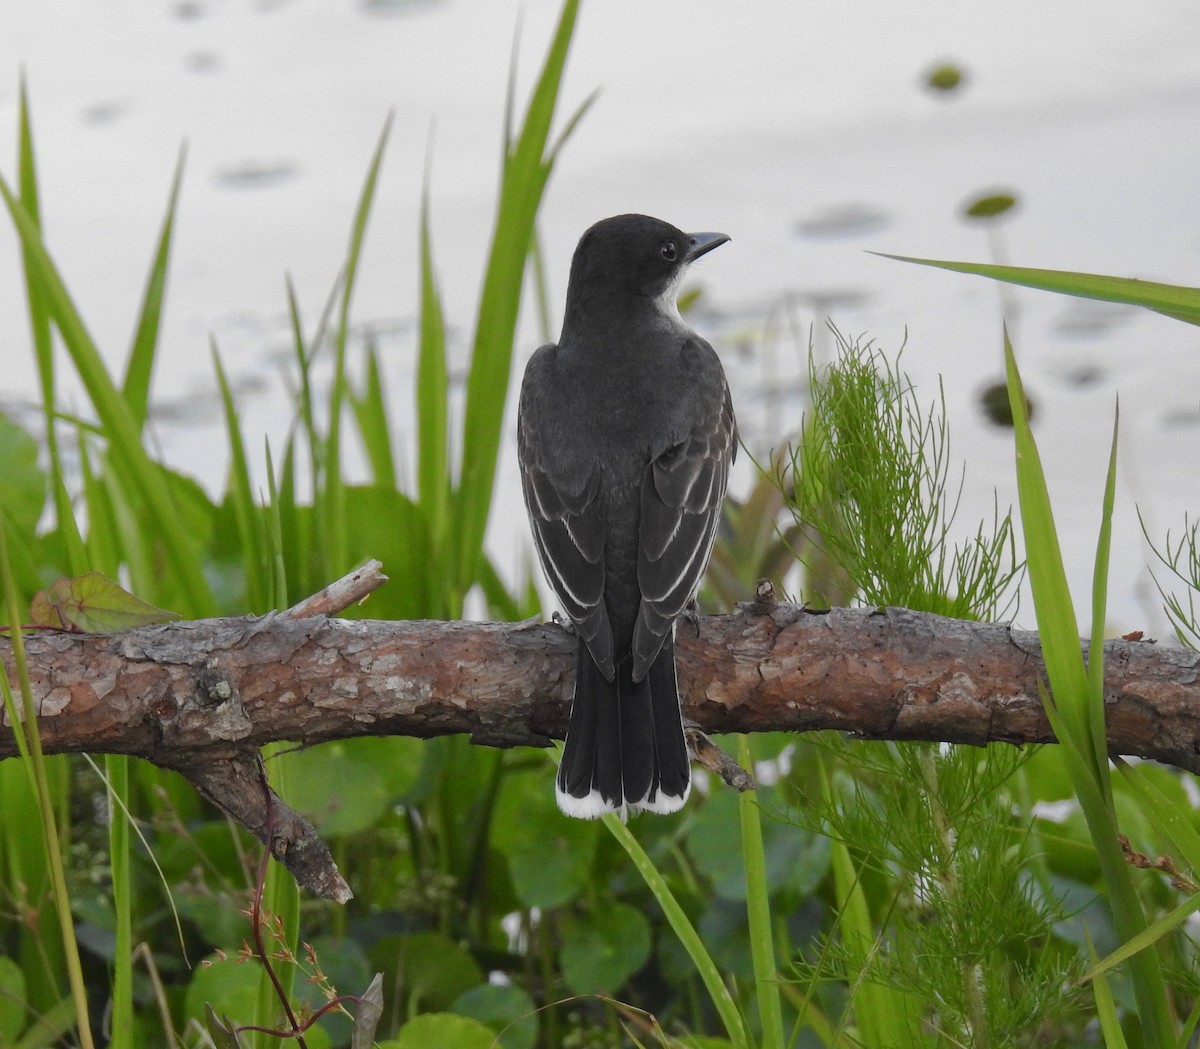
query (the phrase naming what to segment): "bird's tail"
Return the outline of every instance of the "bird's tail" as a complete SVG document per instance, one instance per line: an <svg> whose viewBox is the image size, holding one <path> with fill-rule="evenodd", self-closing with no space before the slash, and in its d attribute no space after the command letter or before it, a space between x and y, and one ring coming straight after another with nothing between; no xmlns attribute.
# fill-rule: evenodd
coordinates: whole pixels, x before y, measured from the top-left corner
<svg viewBox="0 0 1200 1049"><path fill-rule="evenodd" d="M593 819L609 811L629 812L644 809L659 813L674 812L684 804L690 789L690 768L679 703L672 639L668 637L644 680L634 683L630 658L617 665L614 681L606 680L581 639L578 646L576 686L564 750L556 782L556 796L559 807L566 815Z"/></svg>

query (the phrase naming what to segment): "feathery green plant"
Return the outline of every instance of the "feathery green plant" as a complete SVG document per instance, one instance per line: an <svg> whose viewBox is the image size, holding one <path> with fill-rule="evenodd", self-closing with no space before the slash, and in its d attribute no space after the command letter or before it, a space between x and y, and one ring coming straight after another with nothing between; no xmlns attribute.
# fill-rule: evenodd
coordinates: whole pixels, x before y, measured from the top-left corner
<svg viewBox="0 0 1200 1049"><path fill-rule="evenodd" d="M813 995L830 979L846 985L849 1002L842 1025L854 1024L867 1044L925 1045L923 1030L933 1016L946 1045L1006 1046L1069 1010L1062 986L1072 966L1072 953L1052 944L1055 910L1022 875L1032 858L1029 828L1013 817L1010 793L1022 760L1008 748L937 747L929 744L847 744L828 739L808 751L817 779L794 810L803 825L831 835L837 917L814 948L794 960L795 978ZM1020 573L1010 518L998 514L964 544L951 545L959 491L950 484L949 446L942 393L926 408L903 371L872 345L835 333L837 353L827 368L811 370L811 404L801 440L777 475L805 541L836 574L838 586L866 606L896 605L963 618L996 618Z"/></svg>
<svg viewBox="0 0 1200 1049"><path fill-rule="evenodd" d="M952 488L944 400L940 385L933 405L923 408L906 376L878 348L846 337L833 328L837 350L833 363L821 369L810 359L811 406L800 442L776 469L777 486L786 494L804 546L821 551L821 564L836 566L835 579L810 577L806 584L819 594L831 585L838 591L849 583L850 593L844 596L872 606L890 604L962 618L996 618L1020 573L1010 519L996 514L990 529L982 523L968 543L950 545L961 485Z"/></svg>

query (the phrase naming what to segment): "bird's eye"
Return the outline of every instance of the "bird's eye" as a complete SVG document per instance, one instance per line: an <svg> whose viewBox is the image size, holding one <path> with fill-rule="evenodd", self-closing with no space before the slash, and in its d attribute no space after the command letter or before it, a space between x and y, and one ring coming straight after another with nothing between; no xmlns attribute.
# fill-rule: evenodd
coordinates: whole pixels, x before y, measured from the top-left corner
<svg viewBox="0 0 1200 1049"><path fill-rule="evenodd" d="M667 240L660 246L660 254L666 261L671 262L677 261L678 251L676 244L673 240Z"/></svg>

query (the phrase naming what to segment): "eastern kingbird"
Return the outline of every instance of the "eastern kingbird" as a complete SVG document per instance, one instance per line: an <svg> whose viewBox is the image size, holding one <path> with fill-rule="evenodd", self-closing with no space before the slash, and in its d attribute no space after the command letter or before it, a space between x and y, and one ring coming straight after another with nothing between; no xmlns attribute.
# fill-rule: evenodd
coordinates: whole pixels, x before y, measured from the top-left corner
<svg viewBox="0 0 1200 1049"><path fill-rule="evenodd" d="M602 220L585 232L573 256L561 339L536 350L526 368L519 405L518 448L524 496L542 569L578 633L575 692L555 793L560 808L568 815L592 819L612 810L669 813L682 807L690 790L689 758L683 731L674 661L674 624L693 599L711 554L738 436L730 395L719 357L679 316L676 293L687 265L730 238L721 233L685 233L661 220L631 213Z"/></svg>

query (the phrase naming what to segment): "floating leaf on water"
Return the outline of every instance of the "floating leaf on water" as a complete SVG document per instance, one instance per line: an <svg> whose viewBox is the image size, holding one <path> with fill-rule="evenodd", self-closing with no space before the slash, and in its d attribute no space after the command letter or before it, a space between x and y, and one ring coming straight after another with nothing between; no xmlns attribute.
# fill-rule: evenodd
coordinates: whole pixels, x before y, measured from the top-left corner
<svg viewBox="0 0 1200 1049"><path fill-rule="evenodd" d="M979 399L987 420L998 426L1013 427L1013 417L1006 384L1002 382L997 382L990 385L981 392ZM1033 421L1035 404L1026 393L1025 397L1027 418Z"/></svg>
<svg viewBox="0 0 1200 1049"><path fill-rule="evenodd" d="M222 187L241 189L251 188L255 189L271 187L294 178L298 172L298 164L286 159L268 160L248 159L240 163L231 166L217 173L216 180Z"/></svg>
<svg viewBox="0 0 1200 1049"><path fill-rule="evenodd" d="M965 74L961 67L951 62L944 62L934 67L925 76L925 86L939 93L950 93L960 88L965 80Z"/></svg>
<svg viewBox="0 0 1200 1049"><path fill-rule="evenodd" d="M1015 195L1005 192L1000 192L986 195L976 198L964 208L964 216L968 218L990 220L1012 209L1018 203Z"/></svg>
<svg viewBox="0 0 1200 1049"><path fill-rule="evenodd" d="M884 212L867 204L851 202L825 208L796 222L795 229L799 235L809 237L853 236L876 232L888 225L888 217Z"/></svg>

